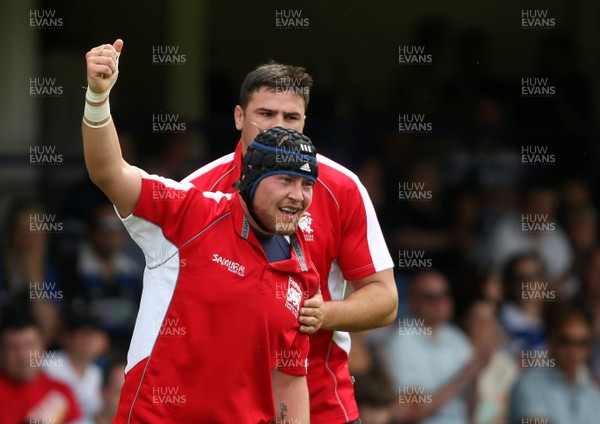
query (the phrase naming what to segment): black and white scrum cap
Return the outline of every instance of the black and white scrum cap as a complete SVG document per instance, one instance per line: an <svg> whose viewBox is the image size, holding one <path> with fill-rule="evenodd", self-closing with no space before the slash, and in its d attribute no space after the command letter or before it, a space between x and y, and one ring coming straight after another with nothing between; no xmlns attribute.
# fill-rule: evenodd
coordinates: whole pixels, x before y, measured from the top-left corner
<svg viewBox="0 0 600 424"><path fill-rule="evenodd" d="M251 204L257 185L263 179L271 175L284 174L301 177L315 182L318 176L318 167L316 159L316 149L310 139L305 135L289 128L273 127L258 134L248 149L243 159L239 186L240 194L247 204Z"/></svg>

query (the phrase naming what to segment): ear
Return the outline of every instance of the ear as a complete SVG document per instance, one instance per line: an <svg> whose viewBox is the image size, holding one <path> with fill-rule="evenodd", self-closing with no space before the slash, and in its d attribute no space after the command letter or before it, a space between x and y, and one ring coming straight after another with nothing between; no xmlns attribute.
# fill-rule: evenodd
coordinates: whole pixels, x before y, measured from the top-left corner
<svg viewBox="0 0 600 424"><path fill-rule="evenodd" d="M241 131L243 127L244 123L244 111L240 105L237 105L234 110L234 118L235 126L238 131Z"/></svg>

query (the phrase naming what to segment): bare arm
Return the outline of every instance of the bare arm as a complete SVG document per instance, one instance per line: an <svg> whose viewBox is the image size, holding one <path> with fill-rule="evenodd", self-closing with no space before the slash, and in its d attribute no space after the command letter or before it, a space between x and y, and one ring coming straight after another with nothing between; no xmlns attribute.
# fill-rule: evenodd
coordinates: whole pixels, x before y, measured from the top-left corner
<svg viewBox="0 0 600 424"><path fill-rule="evenodd" d="M320 327L324 329L355 332L367 330L391 324L396 316L398 305L398 295L392 269L387 269L350 282L355 291L343 300L325 302L314 297L305 302L301 311L300 323L301 323L300 331L311 334L317 331Z"/></svg>
<svg viewBox="0 0 600 424"><path fill-rule="evenodd" d="M98 128L91 128L84 117L82 132L85 162L90 178L107 196L115 205L122 216L128 216L134 209L140 197L142 180L138 171L123 160L115 125L111 119L108 125ZM106 93L112 86L116 80L118 74L117 65L118 58L123 46L122 40L116 40L113 45L106 44L92 49L86 54L87 76L89 89L96 94ZM101 105L103 101L96 103L92 102L86 97L88 105L96 106ZM108 98L104 101L108 102Z"/></svg>
<svg viewBox="0 0 600 424"><path fill-rule="evenodd" d="M272 376L273 396L274 400L275 416L272 422L275 424L280 424L295 423L306 424L310 423L309 397L306 377L290 375L273 369Z"/></svg>

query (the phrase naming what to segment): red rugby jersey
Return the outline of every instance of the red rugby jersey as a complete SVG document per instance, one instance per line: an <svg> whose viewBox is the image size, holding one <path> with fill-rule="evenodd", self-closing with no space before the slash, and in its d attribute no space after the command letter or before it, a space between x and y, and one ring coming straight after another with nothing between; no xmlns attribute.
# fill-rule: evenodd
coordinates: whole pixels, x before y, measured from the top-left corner
<svg viewBox="0 0 600 424"><path fill-rule="evenodd" d="M299 223L319 274L322 293L325 300L343 300L347 280L355 280L394 266L384 239L371 201L365 188L354 173L322 155L317 155L319 177L314 187L312 203ZM347 332L320 330L310 338L308 385L310 394L311 423L343 423L357 419L359 415L354 396L353 382L348 369L348 355L350 348L350 338ZM183 182L190 182L201 190L231 192L233 183L239 178L242 161L240 140L234 153L227 155L204 166L186 178Z"/></svg>
<svg viewBox="0 0 600 424"><path fill-rule="evenodd" d="M260 244L246 220L237 194L203 193L191 186L141 172L143 178L141 198L133 213L122 220L131 236L142 249L146 258L143 293L129 352L125 380L115 423L223 423L230 422L269 423L274 416L271 377L272 369L296 375L306 375L309 338L298 331L297 319L302 302L318 290L318 275L310 259L300 229L291 238L291 259L269 263Z"/></svg>
<svg viewBox="0 0 600 424"><path fill-rule="evenodd" d="M63 383L53 379L42 371L31 382L21 383L10 380L4 373L0 372L0 398L2 402L0 409L0 423L5 424L40 423L47 422L58 424L73 422L81 417L80 409L70 388Z"/></svg>

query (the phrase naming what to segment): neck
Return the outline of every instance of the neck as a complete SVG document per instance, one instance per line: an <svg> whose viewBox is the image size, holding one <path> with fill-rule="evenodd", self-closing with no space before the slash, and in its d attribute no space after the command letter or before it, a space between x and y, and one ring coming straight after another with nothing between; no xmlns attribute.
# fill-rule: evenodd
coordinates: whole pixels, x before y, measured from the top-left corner
<svg viewBox="0 0 600 424"><path fill-rule="evenodd" d="M570 385L573 385L577 383L577 374L578 368L568 367L570 368L563 368L562 370L564 374L565 378Z"/></svg>
<svg viewBox="0 0 600 424"><path fill-rule="evenodd" d="M77 356L70 352L68 353L71 364L72 367L79 376L83 376L85 372L87 365L87 361L83 358Z"/></svg>
<svg viewBox="0 0 600 424"><path fill-rule="evenodd" d="M431 333L434 338L436 334L439 326L441 323L442 322L434 321L430 321L426 319L424 319L423 322L424 326L431 329Z"/></svg>

